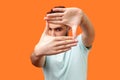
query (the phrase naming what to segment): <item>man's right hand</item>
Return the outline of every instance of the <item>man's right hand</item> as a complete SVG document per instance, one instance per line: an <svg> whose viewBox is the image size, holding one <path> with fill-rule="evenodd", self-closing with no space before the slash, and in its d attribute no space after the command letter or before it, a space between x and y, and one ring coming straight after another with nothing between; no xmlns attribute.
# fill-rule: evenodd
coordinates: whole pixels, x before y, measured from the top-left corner
<svg viewBox="0 0 120 80"><path fill-rule="evenodd" d="M47 35L49 28L48 29L48 24L46 21L46 27L39 42L38 43L35 47L34 51L36 56L43 55L44 56L48 55L52 55L59 54L59 53L67 51L71 49L71 47L76 46L78 41L76 40L72 37L68 36L64 36L54 37Z"/></svg>

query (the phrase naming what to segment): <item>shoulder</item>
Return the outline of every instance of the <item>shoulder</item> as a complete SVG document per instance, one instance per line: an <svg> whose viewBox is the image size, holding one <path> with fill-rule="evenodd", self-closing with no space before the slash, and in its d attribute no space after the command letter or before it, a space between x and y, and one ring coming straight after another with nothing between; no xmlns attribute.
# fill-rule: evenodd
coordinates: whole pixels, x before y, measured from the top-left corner
<svg viewBox="0 0 120 80"><path fill-rule="evenodd" d="M82 35L81 33L80 35L78 35L76 39L78 40L78 44L80 48L81 47L85 50L87 51L91 49L92 47L93 46L89 47L86 47L83 42Z"/></svg>

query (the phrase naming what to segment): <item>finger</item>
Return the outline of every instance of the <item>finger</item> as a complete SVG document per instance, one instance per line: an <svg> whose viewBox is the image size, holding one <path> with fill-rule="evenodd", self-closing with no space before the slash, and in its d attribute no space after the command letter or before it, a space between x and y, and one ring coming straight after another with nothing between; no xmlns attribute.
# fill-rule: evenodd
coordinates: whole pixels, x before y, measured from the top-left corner
<svg viewBox="0 0 120 80"><path fill-rule="evenodd" d="M71 43L73 44L62 45L55 47L55 50L67 49L77 45L77 43Z"/></svg>
<svg viewBox="0 0 120 80"><path fill-rule="evenodd" d="M44 39L48 32L48 28L49 30L48 26L48 22L46 20L46 26L42 34L40 41Z"/></svg>
<svg viewBox="0 0 120 80"><path fill-rule="evenodd" d="M47 35L49 29L49 25L47 20L46 22L46 26L44 31Z"/></svg>
<svg viewBox="0 0 120 80"><path fill-rule="evenodd" d="M76 34L77 28L78 27L74 26L72 28L72 33L74 40L76 38Z"/></svg>
<svg viewBox="0 0 120 80"><path fill-rule="evenodd" d="M58 11L63 12L67 9L65 8L53 8L53 11Z"/></svg>
<svg viewBox="0 0 120 80"><path fill-rule="evenodd" d="M55 24L63 24L63 23L62 19L61 21L52 21L46 20L50 23Z"/></svg>
<svg viewBox="0 0 120 80"><path fill-rule="evenodd" d="M60 41L69 40L73 40L73 37L71 36L57 36L53 39L55 39L55 41Z"/></svg>
<svg viewBox="0 0 120 80"><path fill-rule="evenodd" d="M56 41L55 44L56 48L58 46L64 45L68 45L73 44L79 42L76 40L65 40L61 41Z"/></svg>
<svg viewBox="0 0 120 80"><path fill-rule="evenodd" d="M64 18L60 17L44 17L45 20L50 21L60 21Z"/></svg>
<svg viewBox="0 0 120 80"><path fill-rule="evenodd" d="M64 52L65 52L71 49L72 48L65 48L67 49L55 50L52 51L52 55L58 54ZM48 53L47 55L49 55Z"/></svg>
<svg viewBox="0 0 120 80"><path fill-rule="evenodd" d="M64 15L64 13L51 13L53 14L48 14L45 16L50 17L60 17Z"/></svg>
<svg viewBox="0 0 120 80"><path fill-rule="evenodd" d="M55 51L55 53L58 53L56 54L60 53L65 52L71 49L72 48L66 48L68 49L64 49Z"/></svg>

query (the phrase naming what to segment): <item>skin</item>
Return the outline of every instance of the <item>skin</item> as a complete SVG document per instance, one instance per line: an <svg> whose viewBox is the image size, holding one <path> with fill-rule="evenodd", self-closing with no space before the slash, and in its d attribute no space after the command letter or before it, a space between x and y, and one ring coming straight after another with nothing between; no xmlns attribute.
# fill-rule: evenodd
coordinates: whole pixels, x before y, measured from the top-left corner
<svg viewBox="0 0 120 80"><path fill-rule="evenodd" d="M49 28L48 35L56 37L54 36L65 36L66 32L68 33L68 29L69 31L70 29L71 28L64 25L54 24L49 24L50 27Z"/></svg>
<svg viewBox="0 0 120 80"><path fill-rule="evenodd" d="M67 51L71 49L71 47L76 46L78 41L74 39L75 38L69 36L65 36L67 31L69 30L67 29L71 29L66 26L58 24L48 24L48 22L46 22L46 27L39 42L38 43L35 47L33 54L32 53L31 58L32 64L36 66L37 67L43 67L45 62L45 56L53 55L58 54L62 52L63 52Z"/></svg>
<svg viewBox="0 0 120 80"><path fill-rule="evenodd" d="M45 56L48 55L53 55L61 53L59 52L64 52L71 49L71 47L76 46L77 42L77 40L75 40L76 36L76 31L78 26L80 26L82 30L82 40L85 46L87 47L91 47L92 44L94 40L95 34L93 26L90 21L86 15L81 9L73 7L69 8L54 8L53 11L61 11L64 13L57 13L47 14L45 18L44 18L47 22L45 31L44 31L42 36L40 40L36 46L33 53L31 57L31 60L33 64L34 65L38 67L43 67L45 62ZM65 35L68 30L68 28L63 25L65 25L70 26L69 30L71 27L72 31L73 37L66 36L65 38ZM62 30L57 29L59 28L62 27ZM48 24L49 22L49 26Z"/></svg>
<svg viewBox="0 0 120 80"><path fill-rule="evenodd" d="M53 11L61 11L64 13L59 13L47 14L46 18L45 16L45 20L46 20L50 23L59 24L63 24L71 27L72 29L72 33L74 38L76 38L76 31L78 26L80 26L82 30L82 35L83 43L84 43L86 47L90 47L92 44L94 40L95 34L95 32L92 24L84 12L79 8L72 7L70 8L54 8Z"/></svg>

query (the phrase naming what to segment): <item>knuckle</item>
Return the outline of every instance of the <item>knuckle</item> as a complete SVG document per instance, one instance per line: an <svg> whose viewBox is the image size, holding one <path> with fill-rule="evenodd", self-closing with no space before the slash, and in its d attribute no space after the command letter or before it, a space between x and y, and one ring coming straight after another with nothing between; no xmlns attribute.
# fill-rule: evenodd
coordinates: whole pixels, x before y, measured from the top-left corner
<svg viewBox="0 0 120 80"><path fill-rule="evenodd" d="M67 44L66 40L64 40L64 44Z"/></svg>
<svg viewBox="0 0 120 80"><path fill-rule="evenodd" d="M57 46L57 44L55 43L52 44L55 46ZM55 49L56 49L56 48L55 47Z"/></svg>
<svg viewBox="0 0 120 80"><path fill-rule="evenodd" d="M66 47L64 46L63 44L62 48Z"/></svg>

